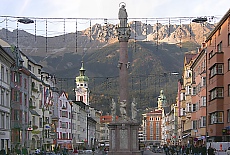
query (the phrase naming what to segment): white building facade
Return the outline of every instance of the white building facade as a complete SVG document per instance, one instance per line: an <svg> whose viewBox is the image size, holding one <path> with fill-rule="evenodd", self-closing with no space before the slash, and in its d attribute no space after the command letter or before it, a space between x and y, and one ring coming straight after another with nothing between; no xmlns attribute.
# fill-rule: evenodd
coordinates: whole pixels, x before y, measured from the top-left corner
<svg viewBox="0 0 230 155"><path fill-rule="evenodd" d="M64 92L60 95L58 103L58 111L59 117L57 131L57 143L59 147L59 148L63 148L70 149L72 148L72 123L71 125L72 121L71 115L72 109L72 102L69 101L67 96L65 92Z"/></svg>
<svg viewBox="0 0 230 155"><path fill-rule="evenodd" d="M0 149L8 150L7 149L11 147L11 142L10 123L10 112L11 114L10 108L11 110L10 103L10 95L11 91L10 84L10 73L11 67L14 62L14 59L1 47L3 46L7 46L7 43L6 43L1 40L0 41L0 69L1 67L0 74L0 118Z"/></svg>

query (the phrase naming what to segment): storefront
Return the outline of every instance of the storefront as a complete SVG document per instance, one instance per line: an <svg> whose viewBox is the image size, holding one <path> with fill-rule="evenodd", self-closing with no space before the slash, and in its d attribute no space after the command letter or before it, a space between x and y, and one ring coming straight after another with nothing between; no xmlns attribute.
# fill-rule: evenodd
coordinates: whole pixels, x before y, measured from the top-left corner
<svg viewBox="0 0 230 155"><path fill-rule="evenodd" d="M58 140L57 143L59 148L62 149L66 148L67 149L72 149L72 141L70 140Z"/></svg>
<svg viewBox="0 0 230 155"><path fill-rule="evenodd" d="M10 131L0 131L0 140L1 138L0 145L1 149L4 149L7 153L8 148L9 150L11 146L10 141Z"/></svg>

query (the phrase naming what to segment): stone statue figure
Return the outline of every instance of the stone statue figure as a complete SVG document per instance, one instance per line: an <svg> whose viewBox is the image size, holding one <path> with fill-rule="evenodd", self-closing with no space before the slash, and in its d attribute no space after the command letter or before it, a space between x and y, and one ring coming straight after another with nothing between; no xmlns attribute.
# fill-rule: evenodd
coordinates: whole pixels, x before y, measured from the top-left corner
<svg viewBox="0 0 230 155"><path fill-rule="evenodd" d="M131 116L132 120L135 120L137 115L137 108L136 107L137 103L135 102L135 98L133 98L133 103L132 101L131 106L132 118Z"/></svg>
<svg viewBox="0 0 230 155"><path fill-rule="evenodd" d="M120 27L127 27L127 17L128 17L125 7L125 5L122 5L119 10L118 17L120 21Z"/></svg>
<svg viewBox="0 0 230 155"><path fill-rule="evenodd" d="M121 117L122 119L126 119L127 117L126 107L127 103L126 105L126 100L124 100L120 102L120 109Z"/></svg>
<svg viewBox="0 0 230 155"><path fill-rule="evenodd" d="M112 99L111 109L112 121L115 121L116 117L116 104L113 98Z"/></svg>
<svg viewBox="0 0 230 155"><path fill-rule="evenodd" d="M160 95L158 97L158 108L160 109L166 106L166 98L162 89L160 92Z"/></svg>

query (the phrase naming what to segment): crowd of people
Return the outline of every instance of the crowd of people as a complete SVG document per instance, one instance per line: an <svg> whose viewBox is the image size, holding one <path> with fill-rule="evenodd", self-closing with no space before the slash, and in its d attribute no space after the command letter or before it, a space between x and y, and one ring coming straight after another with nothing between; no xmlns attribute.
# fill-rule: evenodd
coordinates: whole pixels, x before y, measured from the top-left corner
<svg viewBox="0 0 230 155"><path fill-rule="evenodd" d="M189 145L171 145L169 146L165 145L164 144L163 149L166 155L183 155L187 154L186 155L190 154L197 155L207 155L207 150L205 145L201 145L199 146L195 145L191 145L187 144Z"/></svg>

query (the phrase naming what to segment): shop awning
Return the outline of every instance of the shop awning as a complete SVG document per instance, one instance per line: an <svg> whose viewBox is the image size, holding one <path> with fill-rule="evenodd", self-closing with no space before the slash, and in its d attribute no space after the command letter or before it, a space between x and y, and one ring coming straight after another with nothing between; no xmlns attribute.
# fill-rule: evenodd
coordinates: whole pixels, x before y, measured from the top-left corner
<svg viewBox="0 0 230 155"><path fill-rule="evenodd" d="M31 109L29 110L32 115L40 116L35 110Z"/></svg>
<svg viewBox="0 0 230 155"><path fill-rule="evenodd" d="M182 136L182 140L183 139L191 135L190 133L188 134L186 134Z"/></svg>

